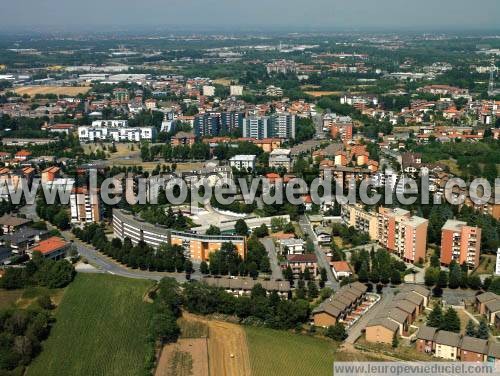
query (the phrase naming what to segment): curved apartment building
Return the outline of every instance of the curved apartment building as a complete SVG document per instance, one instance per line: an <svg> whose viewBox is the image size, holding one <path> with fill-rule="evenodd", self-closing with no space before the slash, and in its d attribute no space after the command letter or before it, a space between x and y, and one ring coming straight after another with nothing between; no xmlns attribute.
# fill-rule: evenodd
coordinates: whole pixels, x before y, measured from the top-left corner
<svg viewBox="0 0 500 376"><path fill-rule="evenodd" d="M194 261L207 261L210 253L219 250L224 243L231 242L235 245L237 251L243 259L246 255L246 241L245 237L228 235L205 235L173 230L165 227L148 223L120 209L113 209L113 227L114 235L122 240L128 237L135 244L142 240L150 246L157 248L164 243L172 245L179 245L184 248L186 257Z"/></svg>

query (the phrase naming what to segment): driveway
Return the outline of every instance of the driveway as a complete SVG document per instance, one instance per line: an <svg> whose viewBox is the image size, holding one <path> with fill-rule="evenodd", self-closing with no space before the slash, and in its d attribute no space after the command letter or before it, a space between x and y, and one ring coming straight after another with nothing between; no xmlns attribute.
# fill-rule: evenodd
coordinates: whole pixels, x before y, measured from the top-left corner
<svg viewBox="0 0 500 376"><path fill-rule="evenodd" d="M325 269L327 272L327 278L328 280L325 285L332 288L335 292L340 288L340 284L335 278L332 271L328 258L319 245L317 237L307 216L300 216L299 224L303 232L308 234L313 241L314 245L315 253L317 257L318 266Z"/></svg>
<svg viewBox="0 0 500 376"><path fill-rule="evenodd" d="M264 245L269 256L272 274L272 280L282 279L283 277L281 269L278 260L276 248L274 242L272 238L266 237L268 238L261 239L260 242Z"/></svg>

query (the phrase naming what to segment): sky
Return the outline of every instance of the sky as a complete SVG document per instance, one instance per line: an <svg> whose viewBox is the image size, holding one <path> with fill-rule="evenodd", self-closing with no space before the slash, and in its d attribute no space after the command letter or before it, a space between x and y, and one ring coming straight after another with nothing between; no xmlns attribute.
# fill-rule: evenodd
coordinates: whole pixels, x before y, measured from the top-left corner
<svg viewBox="0 0 500 376"><path fill-rule="evenodd" d="M57 28L69 31L76 31L80 28L91 28L101 31L118 27L148 27L159 26L167 28L181 27L186 28L193 27L219 29L262 29L285 28L290 30L299 29L368 29L372 28L392 30L401 29L435 30L442 29L464 30L469 29L500 29L500 0L295 0L37 0L19 0L11 1L3 0L0 13L0 24L2 28L24 29L28 30L37 27Z"/></svg>

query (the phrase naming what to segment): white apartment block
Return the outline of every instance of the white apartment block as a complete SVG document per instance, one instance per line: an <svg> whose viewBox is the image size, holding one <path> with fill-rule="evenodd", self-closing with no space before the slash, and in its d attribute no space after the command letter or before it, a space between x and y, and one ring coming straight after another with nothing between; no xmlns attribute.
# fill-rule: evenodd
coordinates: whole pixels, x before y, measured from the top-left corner
<svg viewBox="0 0 500 376"><path fill-rule="evenodd" d="M256 161L256 156L254 155L237 155L229 159L230 166L236 168L240 170L247 170L248 168L255 169Z"/></svg>
<svg viewBox="0 0 500 376"><path fill-rule="evenodd" d="M156 129L153 127L138 127L116 126L106 127L108 126L80 126L78 129L78 134L80 142L108 141L123 142L127 141L134 142L138 142L143 140L152 141L156 134Z"/></svg>
<svg viewBox="0 0 500 376"><path fill-rule="evenodd" d="M99 196L99 192L94 192L84 187L74 187L70 196L70 203L71 223L78 224L93 223L101 221L101 214Z"/></svg>

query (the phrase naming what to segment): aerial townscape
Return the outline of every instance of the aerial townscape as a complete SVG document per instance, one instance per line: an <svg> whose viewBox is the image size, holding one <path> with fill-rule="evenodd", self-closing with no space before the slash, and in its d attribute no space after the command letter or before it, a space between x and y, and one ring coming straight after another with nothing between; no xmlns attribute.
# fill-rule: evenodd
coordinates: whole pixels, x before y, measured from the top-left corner
<svg viewBox="0 0 500 376"><path fill-rule="evenodd" d="M152 375L157 376L321 376L334 374L334 364L346 362L473 362L495 367L500 365L500 61L500 4L488 0L482 16L460 1L432 5L434 16L417 12L406 28L394 19L407 18L411 10L391 9L384 0L368 6L374 15L393 14L384 28L340 27L323 14L316 29L306 18L331 6L321 0L312 0L313 10L287 11L288 3L277 1L290 20L273 28L259 27L277 16L276 5L256 0L253 11L231 8L244 25L236 28L221 5L182 8L181 1L163 5L173 12L162 21L162 3L146 0L136 15L161 26L139 28L129 9L116 11L125 18L114 26L113 9L126 6L111 0L102 3L110 18L96 17L87 30L76 25L99 11L72 6L49 0L62 13L48 24L49 14L36 3L8 5L0 26L0 376ZM189 27L211 18L220 19L209 27ZM420 29L411 22L427 20ZM470 15L469 24L456 23Z"/></svg>

